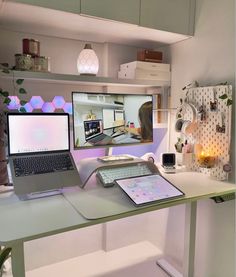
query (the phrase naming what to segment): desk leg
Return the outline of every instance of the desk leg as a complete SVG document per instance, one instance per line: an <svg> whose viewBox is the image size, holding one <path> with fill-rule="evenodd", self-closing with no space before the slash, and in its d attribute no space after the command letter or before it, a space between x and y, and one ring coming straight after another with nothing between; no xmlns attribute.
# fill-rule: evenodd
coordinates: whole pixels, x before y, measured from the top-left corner
<svg viewBox="0 0 236 277"><path fill-rule="evenodd" d="M197 201L189 203L186 204L185 217L185 236L184 251L183 272L183 276L186 277L193 277L194 275L194 267L195 249L196 229L196 225L197 205Z"/></svg>
<svg viewBox="0 0 236 277"><path fill-rule="evenodd" d="M181 273L174 268L170 263L163 258L157 260L157 265L158 265L166 272L172 277L193 277L194 275L194 267L195 249L196 227L197 202L186 203L185 216L185 232L184 237L185 239L184 244L184 248L183 273Z"/></svg>
<svg viewBox="0 0 236 277"><path fill-rule="evenodd" d="M18 242L12 246L11 258L12 262L12 269L13 277L25 277L25 272L24 255L24 247L23 242Z"/></svg>

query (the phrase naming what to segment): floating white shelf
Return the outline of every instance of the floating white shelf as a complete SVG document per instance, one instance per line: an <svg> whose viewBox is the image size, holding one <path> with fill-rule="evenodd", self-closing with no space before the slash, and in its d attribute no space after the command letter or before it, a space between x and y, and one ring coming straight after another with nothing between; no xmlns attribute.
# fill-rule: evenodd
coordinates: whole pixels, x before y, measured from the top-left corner
<svg viewBox="0 0 236 277"><path fill-rule="evenodd" d="M26 80L39 81L54 83L63 83L74 84L91 85L114 86L121 86L144 87L161 87L170 86L170 81L146 80L120 79L107 77L91 76L84 76L68 74L48 73L39 72L23 71L14 71L8 74L1 73L0 77L8 78L12 78L13 74L15 78L22 78Z"/></svg>

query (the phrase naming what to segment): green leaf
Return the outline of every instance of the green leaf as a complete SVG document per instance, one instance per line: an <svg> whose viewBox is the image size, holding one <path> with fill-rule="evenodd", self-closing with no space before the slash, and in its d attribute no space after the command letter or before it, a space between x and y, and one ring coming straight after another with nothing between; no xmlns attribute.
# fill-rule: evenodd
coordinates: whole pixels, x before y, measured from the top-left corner
<svg viewBox="0 0 236 277"><path fill-rule="evenodd" d="M2 67L7 67L8 69L9 65L8 63L0 63L0 65L4 66Z"/></svg>
<svg viewBox="0 0 236 277"><path fill-rule="evenodd" d="M24 88L20 88L19 91L20 94L26 94L27 93L25 89Z"/></svg>
<svg viewBox="0 0 236 277"><path fill-rule="evenodd" d="M228 98L227 94L224 94L218 97L221 99L223 99L223 100Z"/></svg>
<svg viewBox="0 0 236 277"><path fill-rule="evenodd" d="M217 86L223 86L227 85L227 81L226 81L224 82L222 82L215 85Z"/></svg>
<svg viewBox="0 0 236 277"><path fill-rule="evenodd" d="M225 105L229 106L233 104L233 100L231 99L227 99L227 104Z"/></svg>
<svg viewBox="0 0 236 277"><path fill-rule="evenodd" d="M3 71L2 72L7 74L11 73L9 72L11 71L5 68L1 70Z"/></svg>
<svg viewBox="0 0 236 277"><path fill-rule="evenodd" d="M7 105L9 105L11 101L11 99L7 97L6 97L3 103Z"/></svg>
<svg viewBox="0 0 236 277"><path fill-rule="evenodd" d="M19 111L22 113L26 113L26 109L24 107L20 107Z"/></svg>
<svg viewBox="0 0 236 277"><path fill-rule="evenodd" d="M20 85L24 82L24 79L17 79L16 82L19 86Z"/></svg>
<svg viewBox="0 0 236 277"><path fill-rule="evenodd" d="M24 100L20 100L20 105L23 106L28 102Z"/></svg>
<svg viewBox="0 0 236 277"><path fill-rule="evenodd" d="M9 92L5 91L0 91L0 94L5 97L8 97L9 96Z"/></svg>
<svg viewBox="0 0 236 277"><path fill-rule="evenodd" d="M10 254L11 250L12 249L7 247L0 251L0 269L1 269L4 263L8 258Z"/></svg>

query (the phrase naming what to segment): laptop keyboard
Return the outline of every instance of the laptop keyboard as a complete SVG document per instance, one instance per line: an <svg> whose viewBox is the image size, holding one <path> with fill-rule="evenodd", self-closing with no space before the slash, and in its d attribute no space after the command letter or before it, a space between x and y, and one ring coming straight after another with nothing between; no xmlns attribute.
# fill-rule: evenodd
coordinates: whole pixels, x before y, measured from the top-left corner
<svg viewBox="0 0 236 277"><path fill-rule="evenodd" d="M69 170L73 170L74 168L69 154L60 154L56 155L51 155L37 156L29 157L17 158L13 159L13 163L16 177L32 175L64 171Z"/></svg>

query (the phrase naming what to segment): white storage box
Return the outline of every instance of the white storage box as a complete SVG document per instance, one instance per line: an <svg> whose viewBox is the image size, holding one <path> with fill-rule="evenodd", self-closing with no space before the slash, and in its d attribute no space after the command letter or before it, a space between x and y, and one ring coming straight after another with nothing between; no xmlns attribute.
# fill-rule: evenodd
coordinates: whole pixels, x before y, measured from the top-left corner
<svg viewBox="0 0 236 277"><path fill-rule="evenodd" d="M170 72L165 71L153 70L144 70L137 68L138 69L128 70L123 70L118 72L118 78L123 79L138 79L153 80L166 81L170 81Z"/></svg>
<svg viewBox="0 0 236 277"><path fill-rule="evenodd" d="M148 71L153 70L157 71L155 70L166 72L170 72L170 64L157 63L147 62L137 61L133 61L133 62L122 64L120 66L120 71L127 70L133 70L137 69L148 70Z"/></svg>

